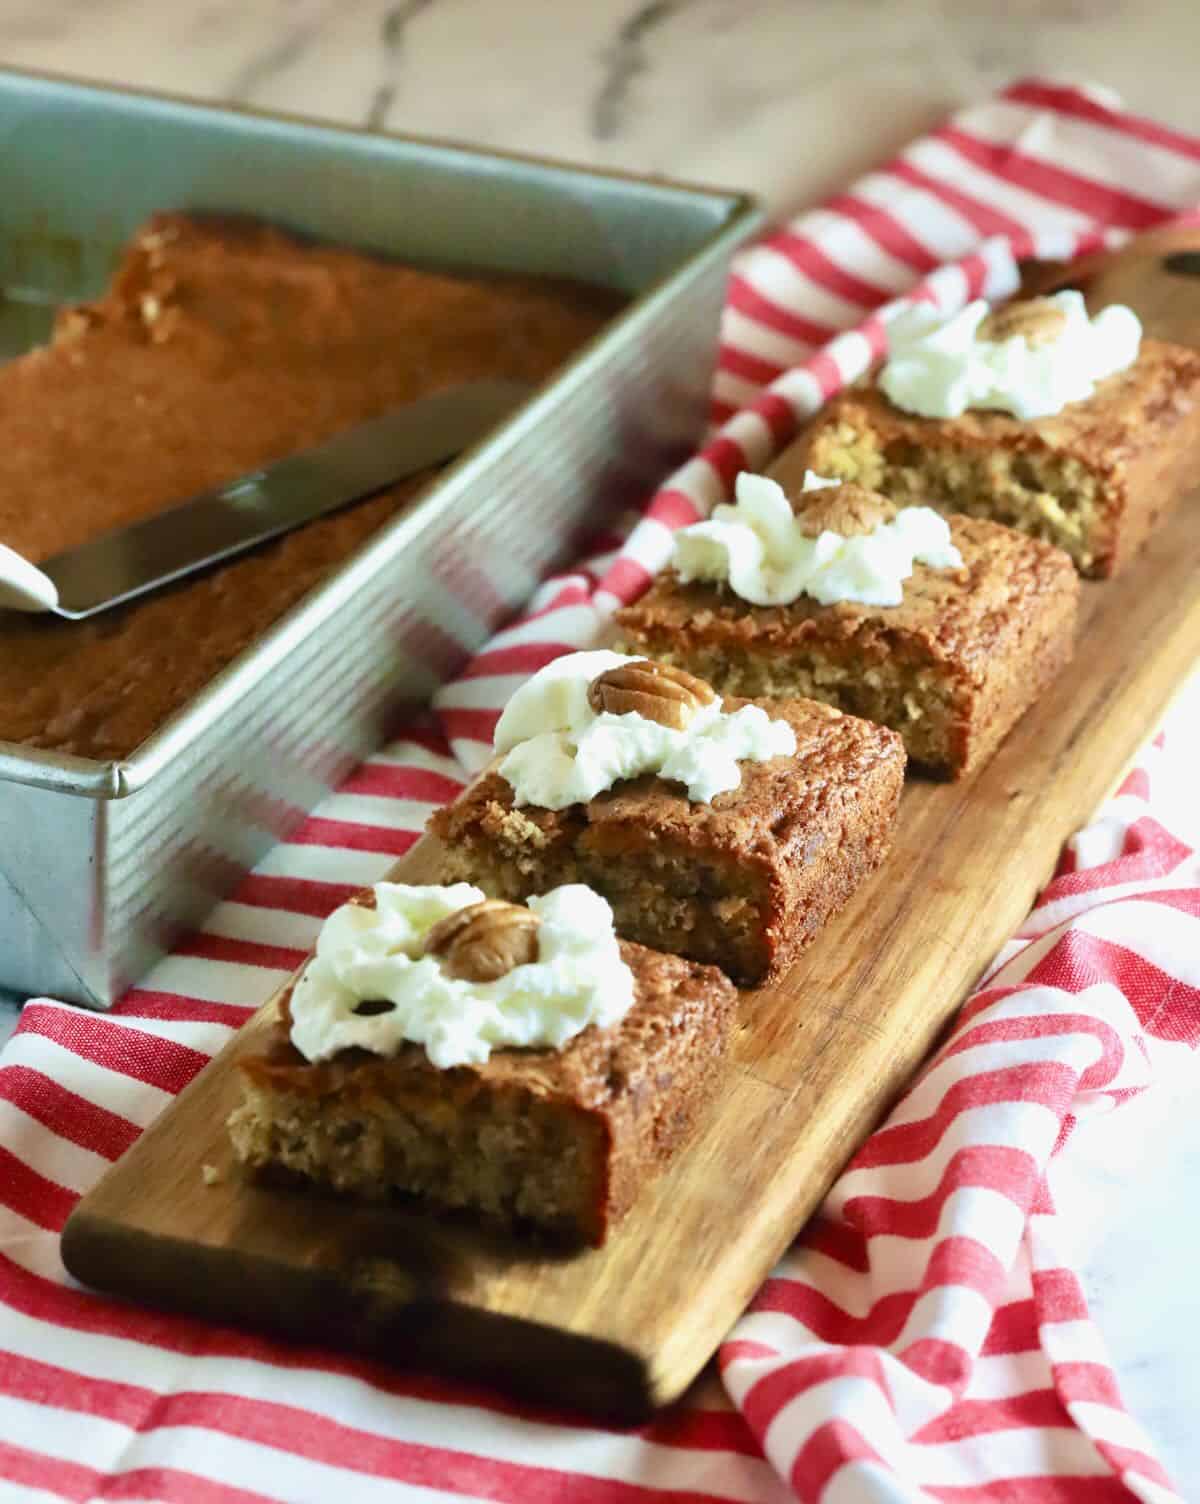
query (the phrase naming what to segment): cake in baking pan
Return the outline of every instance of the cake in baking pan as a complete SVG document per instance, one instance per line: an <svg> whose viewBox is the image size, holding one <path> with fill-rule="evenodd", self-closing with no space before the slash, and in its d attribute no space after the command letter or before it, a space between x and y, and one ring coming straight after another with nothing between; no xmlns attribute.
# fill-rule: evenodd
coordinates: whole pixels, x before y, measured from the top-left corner
<svg viewBox="0 0 1200 1504"><path fill-rule="evenodd" d="M34 563L326 439L398 405L478 377L501 376L539 382L600 329L618 303L613 294L580 286L497 275L443 275L337 246L313 243L258 222L162 213L133 237L105 294L93 303L61 310L51 343L0 367L0 539ZM124 757L420 491L428 473L312 523L226 564L83 623L5 613L0 619L0 740L96 758Z"/></svg>

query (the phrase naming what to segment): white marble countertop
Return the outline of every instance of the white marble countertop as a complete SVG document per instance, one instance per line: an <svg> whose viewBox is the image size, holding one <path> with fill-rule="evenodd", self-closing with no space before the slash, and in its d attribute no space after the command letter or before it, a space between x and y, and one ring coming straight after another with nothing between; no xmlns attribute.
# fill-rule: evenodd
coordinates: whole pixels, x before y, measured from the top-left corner
<svg viewBox="0 0 1200 1504"><path fill-rule="evenodd" d="M240 0L0 0L0 62L386 128L411 131L756 190L776 209L799 207L889 154L955 106L1030 71L1083 77L1117 90L1129 106L1180 128L1200 130L1194 67L1200 52L1200 5L1194 0L596 0L574 7L555 0ZM1200 1178L1200 1119L1183 1087L1153 1093L1114 1116L1111 1130L1091 1130L1086 1151L1112 1185L1103 1198L1070 1181L1058 1193L1080 1232L1085 1280L1114 1353L1129 1405L1147 1426L1185 1496L1200 1497L1200 1300L1191 1267L1191 1233L1200 1231L1192 1189ZM1172 1117L1169 1156L1153 1165L1130 1164L1126 1155L1165 1113ZM0 1038L13 1014L0 1003ZM1170 1239L1146 1231L1175 1228Z"/></svg>
<svg viewBox="0 0 1200 1504"><path fill-rule="evenodd" d="M0 61L391 129L412 131L757 190L777 207L799 205L834 188L927 128L948 109L1027 72L1080 75L1118 90L1130 106L1179 127L1200 127L1193 73L1200 46L1200 7L1195 0L595 0L573 6L557 0L177 0L166 6L138 0L0 0Z"/></svg>

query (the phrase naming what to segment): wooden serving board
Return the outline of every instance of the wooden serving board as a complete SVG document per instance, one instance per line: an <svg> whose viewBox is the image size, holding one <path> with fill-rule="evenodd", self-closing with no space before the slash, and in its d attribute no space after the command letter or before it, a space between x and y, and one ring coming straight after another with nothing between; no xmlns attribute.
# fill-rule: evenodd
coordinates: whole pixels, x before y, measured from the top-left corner
<svg viewBox="0 0 1200 1504"><path fill-rule="evenodd" d="M1108 792L1200 653L1200 522L1193 498L1173 513L1136 564L1114 583L1085 583L1077 660L1011 734L989 766L959 785L912 782L904 790L893 855L779 984L743 995L741 1023L718 1097L693 1140L639 1201L604 1249L563 1258L486 1237L466 1224L249 1185L233 1166L223 1124L238 1098L234 1061L257 1048L275 1003L268 1004L194 1081L78 1206L62 1235L65 1264L81 1281L140 1301L470 1376L614 1418L631 1420L680 1395L701 1369L853 1151L899 1093L987 962L1025 916L1064 842ZM427 881L436 849L424 840L396 868L398 879ZM1200 335L1200 281L1176 314L1175 338ZM1121 292L1137 306L1136 286Z"/></svg>

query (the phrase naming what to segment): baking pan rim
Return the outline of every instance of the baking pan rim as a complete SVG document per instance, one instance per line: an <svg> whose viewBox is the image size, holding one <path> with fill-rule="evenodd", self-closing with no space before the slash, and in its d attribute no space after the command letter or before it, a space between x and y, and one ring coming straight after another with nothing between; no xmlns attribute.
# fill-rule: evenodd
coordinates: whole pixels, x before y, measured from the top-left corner
<svg viewBox="0 0 1200 1504"><path fill-rule="evenodd" d="M4 64L0 76L177 107L205 116L244 116L267 125L286 125L358 138L378 138L474 162L513 161L562 178L636 184L692 200L710 200L714 213L713 228L693 250L636 295L561 365L529 399L429 483L399 515L390 520L273 623L125 758L95 759L0 740L0 780L96 800L124 799L144 788L292 649L305 639L357 584L364 584L389 564L402 545L438 522L463 487L508 448L533 436L543 417L602 366L608 341L627 337L709 261L727 257L765 217L760 201L752 193L607 168L595 168L536 154L487 148L440 137L374 130L290 112L268 110Z"/></svg>

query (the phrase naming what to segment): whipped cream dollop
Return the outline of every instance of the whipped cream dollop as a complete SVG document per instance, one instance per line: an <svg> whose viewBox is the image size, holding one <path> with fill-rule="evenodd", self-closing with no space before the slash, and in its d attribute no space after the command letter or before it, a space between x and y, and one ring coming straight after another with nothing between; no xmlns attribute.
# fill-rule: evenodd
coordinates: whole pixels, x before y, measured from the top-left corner
<svg viewBox="0 0 1200 1504"><path fill-rule="evenodd" d="M483 893L472 885L414 886L382 882L374 886L375 908L346 904L333 912L322 927L314 955L296 985L291 998L291 1041L308 1061L322 1061L351 1046L389 1057L407 1041L422 1046L432 1064L440 1068L485 1063L494 1048L561 1047L588 1026L606 1027L619 1021L634 1004L634 975L621 958L609 903L584 884L565 885L528 900L527 908L539 916L537 959L486 983L448 976L438 956L421 954L428 931L443 918L483 899ZM355 1009L365 1002L391 1004L387 1011L358 1014Z"/></svg>
<svg viewBox="0 0 1200 1504"><path fill-rule="evenodd" d="M674 567L681 580L723 582L742 599L759 606L789 605L805 594L822 604L849 602L878 606L898 606L903 600L903 585L918 562L934 568L959 569L963 562L945 519L928 507L908 507L867 533L847 537L829 529L808 537L780 484L768 478L743 471L736 480L736 504L717 505L709 520L680 529L675 536ZM840 484L807 471L803 488L806 492Z"/></svg>
<svg viewBox="0 0 1200 1504"><path fill-rule="evenodd" d="M623 780L650 773L686 786L690 801L706 803L741 784L741 761L757 762L796 752L795 734L785 721L772 719L758 706L745 706L732 713L724 713L720 696L697 708L687 727L675 730L637 713L596 712L589 703L588 690L594 679L612 669L644 660L604 650L568 654L543 667L512 696L496 727L495 750L502 755L498 770L513 789L514 803L555 810L587 801Z"/></svg>
<svg viewBox="0 0 1200 1504"><path fill-rule="evenodd" d="M929 418L957 418L969 408L1003 410L1023 420L1055 415L1070 403L1090 398L1098 382L1132 365L1138 357L1142 332L1140 321L1130 308L1112 304L1090 319L1081 293L1069 289L1042 300L1063 315L1062 329L1048 342L1031 341L1020 334L997 340L981 339L977 332L991 310L981 299L947 319L925 306L908 311L889 326L890 355L879 376L879 387L898 408Z"/></svg>

